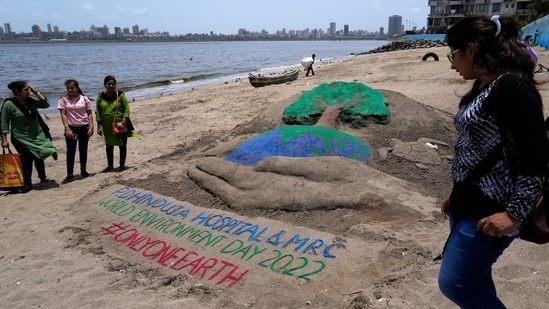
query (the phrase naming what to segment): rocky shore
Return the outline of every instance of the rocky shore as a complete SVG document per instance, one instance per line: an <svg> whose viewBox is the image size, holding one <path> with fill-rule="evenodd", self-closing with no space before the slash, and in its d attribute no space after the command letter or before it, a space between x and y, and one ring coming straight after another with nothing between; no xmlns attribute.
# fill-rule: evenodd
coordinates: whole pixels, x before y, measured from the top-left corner
<svg viewBox="0 0 549 309"><path fill-rule="evenodd" d="M424 48L443 47L448 46L446 42L438 40L403 40L401 41L395 41L389 44L384 45L371 51L360 53L358 55L379 53L395 51L417 49Z"/></svg>

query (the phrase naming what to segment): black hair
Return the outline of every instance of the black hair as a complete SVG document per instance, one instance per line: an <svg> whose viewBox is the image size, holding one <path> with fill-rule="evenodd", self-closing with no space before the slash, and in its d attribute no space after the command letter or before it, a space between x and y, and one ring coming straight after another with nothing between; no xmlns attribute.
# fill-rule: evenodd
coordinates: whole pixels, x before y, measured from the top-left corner
<svg viewBox="0 0 549 309"><path fill-rule="evenodd" d="M113 80L111 81L114 81L115 85L117 83L115 77L111 75L109 75L105 77L104 80L104 85L106 85L109 81Z"/></svg>
<svg viewBox="0 0 549 309"><path fill-rule="evenodd" d="M7 87L12 91L14 95L16 95L18 90L20 92L27 84L27 82L26 81L18 80L19 81L14 81L8 84Z"/></svg>
<svg viewBox="0 0 549 309"><path fill-rule="evenodd" d="M533 81L535 61L531 54L526 50L526 44L520 41L519 32L520 29L514 18L507 16L502 16L493 21L488 16L482 15L471 15L465 17L449 28L446 35L446 39L450 47L455 50L459 49L463 53L466 49L468 43L474 43L476 51L473 64L478 74L513 72L518 74L525 75Z"/></svg>
<svg viewBox="0 0 549 309"><path fill-rule="evenodd" d="M64 83L64 84L66 88L69 84L73 84L77 89L78 87L78 92L80 95L84 95L79 86L78 80L77 82L75 79L67 79Z"/></svg>
<svg viewBox="0 0 549 309"><path fill-rule="evenodd" d="M515 19L509 16L494 16L494 20L485 15L471 15L463 18L449 28L446 35L446 40L450 48L461 53L465 52L469 43L475 44L475 52L473 62L473 69L477 75L498 75L508 72L512 72L527 78L534 83L534 71L536 63L536 59L528 50L526 44L520 40L519 32L520 28ZM473 85L472 90L463 97L462 103L476 94L480 87L480 83L478 79Z"/></svg>

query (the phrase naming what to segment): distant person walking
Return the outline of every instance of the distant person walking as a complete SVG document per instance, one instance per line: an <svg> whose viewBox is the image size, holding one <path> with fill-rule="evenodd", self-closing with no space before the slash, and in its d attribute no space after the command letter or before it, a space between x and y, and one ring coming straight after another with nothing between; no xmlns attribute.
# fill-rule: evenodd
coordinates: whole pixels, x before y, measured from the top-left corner
<svg viewBox="0 0 549 309"><path fill-rule="evenodd" d="M64 184L71 182L74 178L73 174L77 144L79 153L80 165L80 175L85 178L91 175L86 170L87 160L88 142L90 137L94 134L94 130L92 108L90 99L83 94L77 81L72 78L64 82L68 93L61 97L58 102L58 108L60 111L61 119L65 129L65 138L67 149L66 168L67 166L67 177L61 182Z"/></svg>
<svg viewBox="0 0 549 309"><path fill-rule="evenodd" d="M313 60L309 67L308 68L306 74L306 76L308 76L310 72L314 77L315 74L314 73L313 66L315 58L315 54L312 54L312 60Z"/></svg>

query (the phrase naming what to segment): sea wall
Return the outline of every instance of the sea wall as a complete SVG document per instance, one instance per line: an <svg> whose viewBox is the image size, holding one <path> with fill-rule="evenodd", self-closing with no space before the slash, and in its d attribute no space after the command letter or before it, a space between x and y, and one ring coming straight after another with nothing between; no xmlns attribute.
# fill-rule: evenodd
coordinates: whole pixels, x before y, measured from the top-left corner
<svg viewBox="0 0 549 309"><path fill-rule="evenodd" d="M521 29L522 35L521 37L526 40L527 37L530 38L530 42L534 45L538 45L543 47L547 49L549 46L549 15L539 19L527 25Z"/></svg>

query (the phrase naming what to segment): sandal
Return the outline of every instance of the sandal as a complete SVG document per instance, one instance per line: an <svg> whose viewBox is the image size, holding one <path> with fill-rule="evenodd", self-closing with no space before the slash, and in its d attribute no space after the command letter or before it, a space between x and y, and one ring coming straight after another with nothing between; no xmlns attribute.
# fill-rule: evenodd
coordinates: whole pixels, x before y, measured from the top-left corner
<svg viewBox="0 0 549 309"><path fill-rule="evenodd" d="M106 173L111 171L112 169L113 171L113 167L109 166L102 170L102 173Z"/></svg>
<svg viewBox="0 0 549 309"><path fill-rule="evenodd" d="M41 178L40 183L45 183L54 182L56 181L48 178Z"/></svg>
<svg viewBox="0 0 549 309"><path fill-rule="evenodd" d="M86 178L90 176L91 176L87 171L83 171L79 174L83 177Z"/></svg>

